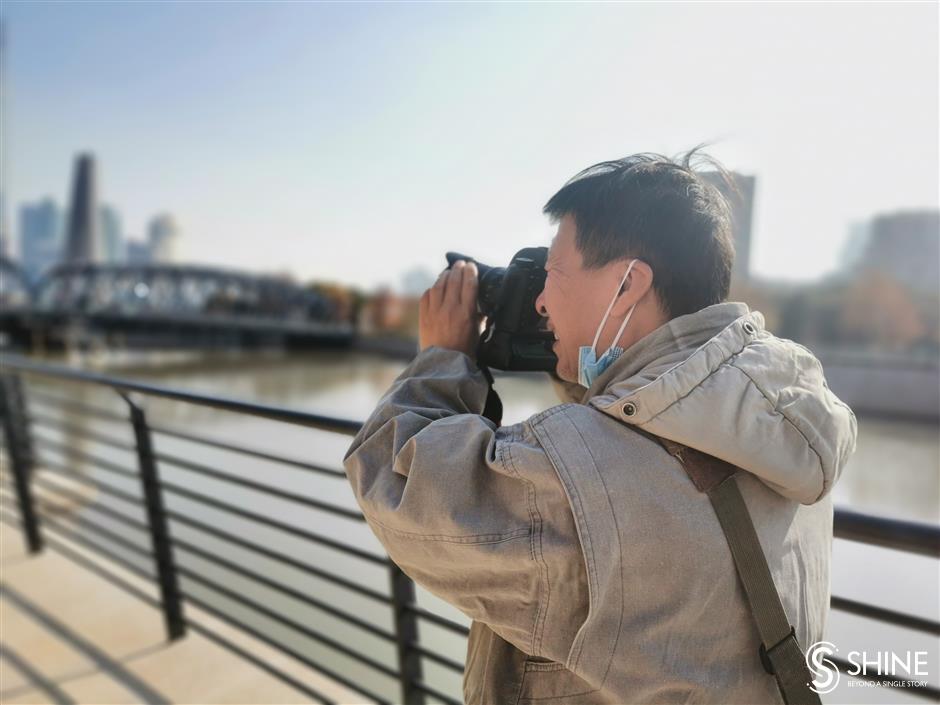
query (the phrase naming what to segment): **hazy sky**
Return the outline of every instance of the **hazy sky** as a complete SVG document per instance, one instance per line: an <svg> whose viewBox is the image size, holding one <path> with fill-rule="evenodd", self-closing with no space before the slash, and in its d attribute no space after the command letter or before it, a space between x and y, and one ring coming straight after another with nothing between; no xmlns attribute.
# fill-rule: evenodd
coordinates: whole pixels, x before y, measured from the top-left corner
<svg viewBox="0 0 940 705"><path fill-rule="evenodd" d="M2 10L8 33L6 122L3 134L12 225L20 203L50 194L64 204L76 152L91 149L99 159L101 198L119 207L127 233L141 237L148 219L160 210L175 213L183 231L183 259L370 285L399 282L402 272L416 266L440 270L446 249L456 249L502 264L522 245L548 244L553 230L540 211L546 199L572 174L591 163L639 151L678 152L705 140L727 166L759 177L751 268L760 274L790 279L812 278L834 267L851 223L881 211L938 205L938 7L936 3L834 4L574 4L78 3L5 3Z"/></svg>

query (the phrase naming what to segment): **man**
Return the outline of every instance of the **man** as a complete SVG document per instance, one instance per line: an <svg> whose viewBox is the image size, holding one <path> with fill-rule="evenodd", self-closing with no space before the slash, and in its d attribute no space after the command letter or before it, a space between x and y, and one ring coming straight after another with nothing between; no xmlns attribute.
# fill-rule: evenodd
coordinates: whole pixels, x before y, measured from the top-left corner
<svg viewBox="0 0 940 705"><path fill-rule="evenodd" d="M559 225L548 255L546 284L535 305L556 335L557 372L571 400L513 426L498 427L481 415L489 387L474 361L480 322L476 309L477 273L473 264L459 264L439 277L420 303L420 352L388 391L354 440L344 463L364 516L394 561L413 579L472 618L464 690L467 703L780 703L778 686L761 664L760 637L715 509L659 438L674 441L739 467L737 481L798 644L804 648L822 638L828 608L832 518L830 490L855 447L856 423L853 413L827 387L820 364L806 348L766 332L762 315L727 299L733 259L728 208L721 195L692 168L689 156L679 163L656 155L638 155L588 168L563 187L544 208Z"/></svg>

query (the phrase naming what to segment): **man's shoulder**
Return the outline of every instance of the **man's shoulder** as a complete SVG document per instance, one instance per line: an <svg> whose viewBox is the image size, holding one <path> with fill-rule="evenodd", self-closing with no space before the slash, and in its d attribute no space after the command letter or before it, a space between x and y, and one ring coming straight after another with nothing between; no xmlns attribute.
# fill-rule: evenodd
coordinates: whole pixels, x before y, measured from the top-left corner
<svg viewBox="0 0 940 705"><path fill-rule="evenodd" d="M583 405L575 402L564 402L550 407L530 417L526 422L526 424L533 427L537 427L552 423L551 419L561 414L567 416L579 413L578 408L587 408Z"/></svg>
<svg viewBox="0 0 940 705"><path fill-rule="evenodd" d="M566 467L579 473L588 465L597 466L598 471L605 472L612 459L618 459L618 466L631 457L647 458L651 453L656 454L663 452L661 447L647 435L591 406L577 403L563 403L542 411L524 422L522 434L540 445L556 468Z"/></svg>
<svg viewBox="0 0 940 705"><path fill-rule="evenodd" d="M549 408L530 417L524 424L534 430L548 433L565 435L574 433L583 438L588 435L601 434L612 436L621 439L626 438L630 440L645 438L631 426L588 404L567 402Z"/></svg>

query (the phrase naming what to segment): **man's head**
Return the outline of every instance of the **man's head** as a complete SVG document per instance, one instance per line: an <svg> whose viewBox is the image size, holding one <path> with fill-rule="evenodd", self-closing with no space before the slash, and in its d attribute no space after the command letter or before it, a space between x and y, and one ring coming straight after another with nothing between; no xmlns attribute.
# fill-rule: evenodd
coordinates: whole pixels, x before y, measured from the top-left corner
<svg viewBox="0 0 940 705"><path fill-rule="evenodd" d="M599 358L613 342L617 331L634 304L635 309L617 345L626 348L674 317L694 312L727 299L734 255L729 207L719 191L692 168L693 157L727 177L718 163L693 151L676 161L656 154L640 154L594 165L575 176L549 200L543 210L559 225L548 255L546 284L535 304L558 339L553 348L559 359L557 373L563 380L578 381L578 348L590 345L608 306L614 302L596 345ZM637 260L622 287L617 289L633 258Z"/></svg>

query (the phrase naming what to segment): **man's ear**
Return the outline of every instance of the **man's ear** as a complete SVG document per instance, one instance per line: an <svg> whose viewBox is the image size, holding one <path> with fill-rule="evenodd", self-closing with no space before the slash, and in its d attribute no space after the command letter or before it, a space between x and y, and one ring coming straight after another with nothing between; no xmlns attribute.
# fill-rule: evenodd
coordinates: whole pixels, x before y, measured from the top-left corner
<svg viewBox="0 0 940 705"><path fill-rule="evenodd" d="M622 317L626 315L631 306L640 302L652 288L654 274L652 269L645 261L637 259L623 285L611 311L611 316Z"/></svg>

